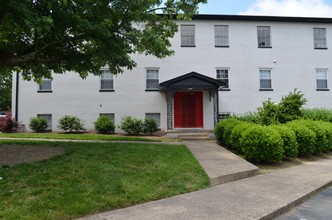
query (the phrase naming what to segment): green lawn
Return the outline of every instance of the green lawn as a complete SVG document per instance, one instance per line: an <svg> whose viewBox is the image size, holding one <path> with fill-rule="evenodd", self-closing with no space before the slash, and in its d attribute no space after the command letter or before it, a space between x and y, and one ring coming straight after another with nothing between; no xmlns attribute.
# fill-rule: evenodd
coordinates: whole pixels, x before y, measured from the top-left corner
<svg viewBox="0 0 332 220"><path fill-rule="evenodd" d="M204 188L209 185L209 180L201 167L187 148L182 145L167 145L128 143L78 143L22 141L1 141L1 144L11 144L61 147L65 149L65 155L56 157L49 160L30 164L23 164L12 167L4 166L0 168L0 191L0 219L71 219L103 211L125 207L152 200L163 198Z"/></svg>
<svg viewBox="0 0 332 220"><path fill-rule="evenodd" d="M50 139L59 139L80 140L95 140L116 141L158 141L158 140L147 138L142 137L138 137L115 135L107 135L99 134L83 133L79 134L71 133L72 134L66 133L0 133L0 138L29 138Z"/></svg>

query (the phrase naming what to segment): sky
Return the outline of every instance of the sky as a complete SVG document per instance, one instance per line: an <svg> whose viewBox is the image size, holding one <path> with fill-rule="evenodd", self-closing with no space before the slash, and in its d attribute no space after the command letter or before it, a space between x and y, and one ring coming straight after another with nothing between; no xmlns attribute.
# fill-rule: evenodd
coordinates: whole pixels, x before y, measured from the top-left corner
<svg viewBox="0 0 332 220"><path fill-rule="evenodd" d="M199 14L220 14L243 15L260 15L283 16L310 17L332 17L332 0L208 0L208 4L200 5Z"/></svg>

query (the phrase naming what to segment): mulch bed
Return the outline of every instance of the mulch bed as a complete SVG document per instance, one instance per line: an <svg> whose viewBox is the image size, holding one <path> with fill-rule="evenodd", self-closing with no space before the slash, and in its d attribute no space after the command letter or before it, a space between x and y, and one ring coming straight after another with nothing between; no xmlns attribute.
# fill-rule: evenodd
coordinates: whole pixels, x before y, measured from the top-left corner
<svg viewBox="0 0 332 220"><path fill-rule="evenodd" d="M5 165L10 166L14 166L18 164L25 163L33 163L38 161L45 160L49 159L55 156L63 155L65 153L64 149L56 147L46 147L34 146L24 145L26 146L18 145L0 145L0 166Z"/></svg>

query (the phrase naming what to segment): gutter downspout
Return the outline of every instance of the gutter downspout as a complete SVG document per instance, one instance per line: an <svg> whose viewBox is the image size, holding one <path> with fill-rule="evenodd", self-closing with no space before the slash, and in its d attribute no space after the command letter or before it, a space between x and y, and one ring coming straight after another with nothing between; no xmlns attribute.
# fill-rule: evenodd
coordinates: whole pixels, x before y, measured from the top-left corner
<svg viewBox="0 0 332 220"><path fill-rule="evenodd" d="M18 121L18 109L19 93L19 73L16 72L16 87L15 102L15 119L17 123Z"/></svg>

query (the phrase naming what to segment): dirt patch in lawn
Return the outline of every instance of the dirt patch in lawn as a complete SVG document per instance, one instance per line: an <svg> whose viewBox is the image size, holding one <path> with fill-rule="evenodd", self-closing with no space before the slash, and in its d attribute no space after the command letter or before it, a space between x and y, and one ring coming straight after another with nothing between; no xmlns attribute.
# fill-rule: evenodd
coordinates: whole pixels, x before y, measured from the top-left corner
<svg viewBox="0 0 332 220"><path fill-rule="evenodd" d="M5 165L12 166L23 163L31 163L43 160L46 160L56 156L63 155L64 153L64 149L55 147L47 147L33 146L25 145L27 146L15 145L0 145L0 166Z"/></svg>

